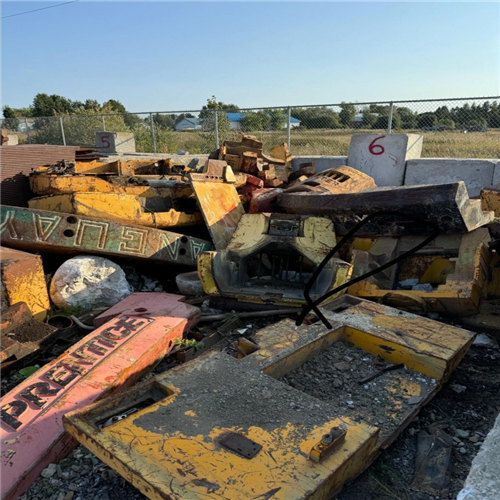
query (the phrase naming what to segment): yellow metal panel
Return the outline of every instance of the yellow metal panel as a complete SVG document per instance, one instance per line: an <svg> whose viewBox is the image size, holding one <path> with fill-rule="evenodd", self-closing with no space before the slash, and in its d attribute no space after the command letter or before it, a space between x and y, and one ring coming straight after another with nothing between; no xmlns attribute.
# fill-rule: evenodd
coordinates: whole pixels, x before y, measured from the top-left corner
<svg viewBox="0 0 500 500"><path fill-rule="evenodd" d="M478 313L481 298L486 296L489 256L486 245L490 240L488 229L480 228L469 233L461 235L454 235L439 237L443 243L449 242L455 239L458 256L455 260L453 273L447 274L445 283L439 285L432 291L411 290L411 293L425 300L429 310L452 315L465 316ZM382 299L394 290L381 287L377 284L377 276L352 285L348 289L348 293L361 297L377 300ZM366 267L366 253L354 251L354 261L355 271L357 271L357 262ZM397 245L405 250L411 248L413 240L408 237L400 237ZM432 277L439 280L436 274L436 269L430 269L426 277ZM404 250L394 251L393 258ZM385 255L382 262L387 261L391 256ZM440 263L435 265L444 272ZM374 254L373 260L380 263ZM368 270L363 267L363 273Z"/></svg>
<svg viewBox="0 0 500 500"><path fill-rule="evenodd" d="M481 204L482 210L489 211L493 211L496 217L500 217L500 189L485 188L481 192L480 196L481 200Z"/></svg>
<svg viewBox="0 0 500 500"><path fill-rule="evenodd" d="M207 164L207 171L203 174L191 174L190 178L192 187L216 249L221 250L226 248L232 236L241 217L245 212L234 183L235 178L230 166L226 165L221 168L221 164L226 162L209 160Z"/></svg>
<svg viewBox="0 0 500 500"><path fill-rule="evenodd" d="M90 175L61 175L39 174L37 175L31 175L29 179L31 191L36 195L43 196L57 194L70 194L76 192L91 192L125 194L134 196L149 197L187 197L192 194L192 190L190 186L187 182L180 182L180 176L172 176L171 186L163 187L156 187L148 185L134 185L127 183L127 178L114 177L117 179L123 179L123 182L113 182L109 179L99 177Z"/></svg>
<svg viewBox="0 0 500 500"><path fill-rule="evenodd" d="M36 320L42 321L44 320L50 307L49 298L41 259L39 255L35 255L18 250L3 247L0 249L1 259L1 269L2 297L4 294L9 305L13 305L19 302L25 302Z"/></svg>
<svg viewBox="0 0 500 500"><path fill-rule="evenodd" d="M30 208L81 215L158 228L166 228L178 226L189 226L201 223L202 219L199 213L190 214L171 209L164 212L155 212L149 211L142 205L140 197L122 194L106 193L74 193L35 198L29 200L28 204Z"/></svg>
<svg viewBox="0 0 500 500"><path fill-rule="evenodd" d="M212 261L215 255L215 252L203 252L197 256L197 265L198 275L201 281L204 290L206 294L211 295L218 293L218 288L214 279L212 269Z"/></svg>

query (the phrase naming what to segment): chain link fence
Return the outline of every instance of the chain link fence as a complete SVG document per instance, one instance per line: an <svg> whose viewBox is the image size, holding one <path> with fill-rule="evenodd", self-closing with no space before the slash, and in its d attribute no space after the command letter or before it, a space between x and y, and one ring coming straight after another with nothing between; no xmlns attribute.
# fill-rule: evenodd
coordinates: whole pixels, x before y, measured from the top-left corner
<svg viewBox="0 0 500 500"><path fill-rule="evenodd" d="M134 133L137 152L152 153L173 153L184 151L194 154L210 153L226 140L239 140L243 132L254 135L263 142L265 152L280 144L287 143L295 156L322 155L342 156L347 154L351 136L356 133L416 133L424 135L423 157L500 158L500 96L491 97L356 103L343 103L326 105L206 110L112 114L76 114L60 116L27 118L11 118L1 120L1 126L18 135L20 143L72 145L95 147L95 132L105 131Z"/></svg>

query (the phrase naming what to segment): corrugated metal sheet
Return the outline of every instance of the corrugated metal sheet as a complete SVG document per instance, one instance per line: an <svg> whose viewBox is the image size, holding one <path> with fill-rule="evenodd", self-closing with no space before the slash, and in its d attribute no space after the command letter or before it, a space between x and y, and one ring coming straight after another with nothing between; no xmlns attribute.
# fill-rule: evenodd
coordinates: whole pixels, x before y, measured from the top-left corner
<svg viewBox="0 0 500 500"><path fill-rule="evenodd" d="M26 207L28 199L33 197L29 188L28 176L32 168L41 166L47 164L52 164L64 159L75 161L75 152L80 148L75 146L40 145L17 145L13 146L0 146L0 200L2 204L22 207Z"/></svg>

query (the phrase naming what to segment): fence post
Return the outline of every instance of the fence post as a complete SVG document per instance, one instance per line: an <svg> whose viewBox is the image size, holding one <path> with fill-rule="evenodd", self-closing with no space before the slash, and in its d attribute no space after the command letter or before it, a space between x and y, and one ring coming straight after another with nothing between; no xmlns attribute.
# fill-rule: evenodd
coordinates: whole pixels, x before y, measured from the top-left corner
<svg viewBox="0 0 500 500"><path fill-rule="evenodd" d="M106 131L105 122L105 116L103 115L101 116L102 120L102 125L103 131Z"/></svg>
<svg viewBox="0 0 500 500"><path fill-rule="evenodd" d="M388 128L387 133L390 134L391 134L392 130L393 110L394 107L393 102L390 102L389 116L388 119Z"/></svg>
<svg viewBox="0 0 500 500"><path fill-rule="evenodd" d="M25 123L26 130L27 132L28 144L31 144L30 131L27 120L26 116L24 119Z"/></svg>
<svg viewBox="0 0 500 500"><path fill-rule="evenodd" d="M154 153L157 153L156 141L154 127L153 115L154 114L150 113L150 124L152 140L153 150Z"/></svg>
<svg viewBox="0 0 500 500"><path fill-rule="evenodd" d="M63 145L66 146L65 132L64 131L63 118L64 117L60 116L60 121L61 133L62 137Z"/></svg>
<svg viewBox="0 0 500 500"><path fill-rule="evenodd" d="M215 134L215 139L216 149L219 149L219 139L218 120L218 115L217 110L214 110L214 116Z"/></svg>
<svg viewBox="0 0 500 500"><path fill-rule="evenodd" d="M287 109L287 143L288 149L290 152L291 148L291 109L289 106Z"/></svg>

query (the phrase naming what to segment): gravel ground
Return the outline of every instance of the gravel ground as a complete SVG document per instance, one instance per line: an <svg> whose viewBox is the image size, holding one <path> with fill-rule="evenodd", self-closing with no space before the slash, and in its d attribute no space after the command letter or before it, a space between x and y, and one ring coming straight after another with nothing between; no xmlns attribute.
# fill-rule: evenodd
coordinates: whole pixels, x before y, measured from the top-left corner
<svg viewBox="0 0 500 500"><path fill-rule="evenodd" d="M371 467L342 490L335 500L438 500L438 497L412 491L409 486L413 480L417 433L432 423L441 422L446 431L454 437L451 481L449 498L455 498L467 475L472 461L500 409L500 362L500 352L497 348L473 346L441 392L428 404L389 449L383 453ZM51 464L20 499L25 500L129 500L146 498L116 473L84 448L79 446L58 464ZM359 365L356 377L372 374L374 360L369 355L357 353L344 344L335 357L328 360L334 364L344 362L349 364L350 369ZM274 317L241 322L234 330L248 328L244 335L249 337L257 330L278 319ZM344 371L336 369L335 376L339 380L337 389L349 393L351 381ZM12 377L2 378L2 392L18 383ZM234 335L227 337L221 348L225 351L240 334L235 331ZM157 367L155 372L159 373L173 364L166 360ZM292 373L287 375L287 383L301 385ZM314 395L315 380L307 392ZM363 358L367 358L371 361L362 362ZM324 355L328 359L328 350Z"/></svg>

